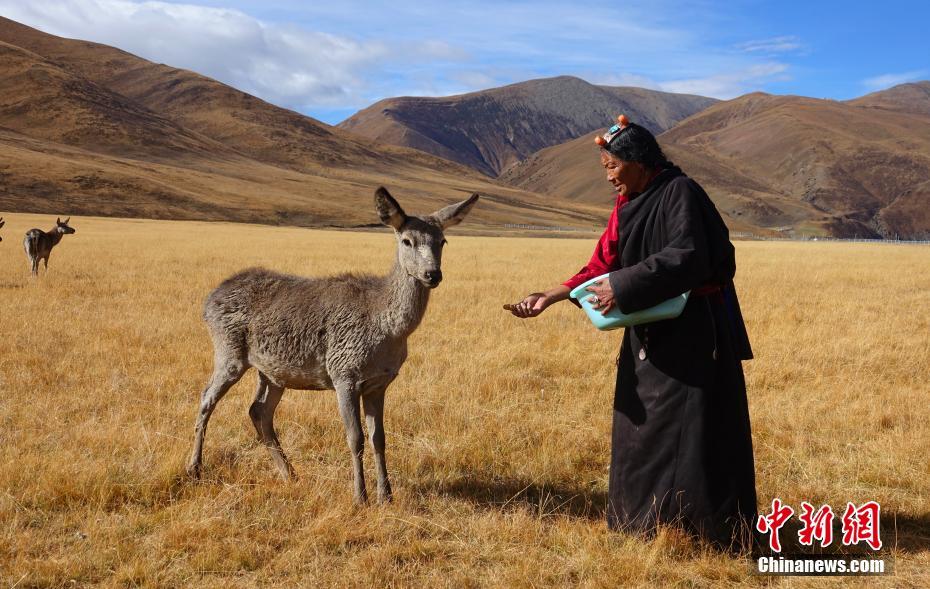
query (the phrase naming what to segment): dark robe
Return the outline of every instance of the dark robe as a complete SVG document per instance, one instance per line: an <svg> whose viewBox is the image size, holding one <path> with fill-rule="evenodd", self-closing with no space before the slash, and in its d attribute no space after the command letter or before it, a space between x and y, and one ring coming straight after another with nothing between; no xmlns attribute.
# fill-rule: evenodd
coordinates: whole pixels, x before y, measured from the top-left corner
<svg viewBox="0 0 930 589"><path fill-rule="evenodd" d="M675 523L715 543L730 546L745 547L757 512L751 432L741 360L753 357L732 282L735 271L734 250L721 217L704 190L675 167L666 168L621 210L619 250L621 269L610 273L610 283L619 309L626 313L644 309L689 290L695 291L678 318L627 328L623 336L615 391L608 513L610 527L652 534L657 523Z"/></svg>

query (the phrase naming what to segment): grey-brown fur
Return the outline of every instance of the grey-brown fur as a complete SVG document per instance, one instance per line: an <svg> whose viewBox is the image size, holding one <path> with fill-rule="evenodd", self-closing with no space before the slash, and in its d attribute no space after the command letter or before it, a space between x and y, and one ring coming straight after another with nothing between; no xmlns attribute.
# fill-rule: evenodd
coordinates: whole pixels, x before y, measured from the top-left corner
<svg viewBox="0 0 930 589"><path fill-rule="evenodd" d="M68 225L70 217L64 221L58 218L55 226L47 232L34 228L26 232L23 244L26 253L30 261L32 274L38 276L38 271L39 261L44 260L45 267L47 272L48 266L48 261L52 248L57 245L65 234L74 234L76 231Z"/></svg>
<svg viewBox="0 0 930 589"><path fill-rule="evenodd" d="M362 463L363 443L360 403L364 412L375 457L379 500L390 500L391 490L386 469L383 412L385 390L396 376L407 355L407 337L418 327L427 306L430 290L439 284L444 229L460 222L478 200L478 194L422 218L407 216L383 186L375 192L375 204L382 222L394 228L398 255L390 273L382 277L348 274L323 278L304 278L257 268L245 270L229 278L208 295L203 313L214 345L214 372L202 395L188 473L198 477L202 467L202 448L208 420L217 403L250 366L258 370L256 393L249 414L260 441L266 445L282 477L288 480L294 472L283 452L273 426L273 414L285 388L310 390L335 389L353 462L355 501L367 501Z"/></svg>

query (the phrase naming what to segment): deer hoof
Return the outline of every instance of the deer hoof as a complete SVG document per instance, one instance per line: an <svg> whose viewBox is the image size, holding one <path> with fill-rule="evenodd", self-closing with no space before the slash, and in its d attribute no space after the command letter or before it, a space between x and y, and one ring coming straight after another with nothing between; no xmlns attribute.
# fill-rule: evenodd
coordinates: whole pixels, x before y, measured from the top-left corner
<svg viewBox="0 0 930 589"><path fill-rule="evenodd" d="M187 466L186 470L187 476L193 479L199 480L201 476L202 469L200 463L196 464L191 464Z"/></svg>

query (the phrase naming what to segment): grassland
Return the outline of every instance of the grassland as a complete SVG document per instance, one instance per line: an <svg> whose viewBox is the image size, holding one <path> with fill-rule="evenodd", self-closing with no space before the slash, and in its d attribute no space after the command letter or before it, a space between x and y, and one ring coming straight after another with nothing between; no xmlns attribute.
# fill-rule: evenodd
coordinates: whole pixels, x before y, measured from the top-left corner
<svg viewBox="0 0 930 589"><path fill-rule="evenodd" d="M409 360L387 396L388 458L396 495L393 505L352 507L348 450L332 393L288 391L278 410L278 433L301 478L295 483L280 483L246 416L254 379L246 376L220 404L209 426L203 482L182 477L199 393L210 373L211 347L199 314L204 295L229 273L254 264L306 275L346 271L386 271L393 257L393 240L388 234L333 232L226 224L74 218L77 235L67 236L52 255L50 272L32 280L19 240L27 228L51 225L49 218L6 214L0 264L0 586L246 587L255 586L715 586L727 584L805 586L836 585L837 578L770 579L751 575L749 560L714 554L668 531L650 542L607 531L603 519L614 364L619 335L596 332L575 308L565 303L534 320L518 321L499 306L568 276L588 258L593 241L451 236L444 258L445 282L434 293L425 321L411 339ZM737 281L757 359L745 364L753 423L760 503L776 496L797 508L801 500L838 506L873 499L881 502L885 554L894 560L895 576L855 581L886 586L930 585L930 421L928 415L930 360L930 247L740 242Z"/></svg>

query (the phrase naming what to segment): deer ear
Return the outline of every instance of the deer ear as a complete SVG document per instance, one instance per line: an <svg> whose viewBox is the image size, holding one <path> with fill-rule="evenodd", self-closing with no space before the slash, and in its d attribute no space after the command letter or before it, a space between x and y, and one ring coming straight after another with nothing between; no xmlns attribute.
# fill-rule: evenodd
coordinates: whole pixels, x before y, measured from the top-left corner
<svg viewBox="0 0 930 589"><path fill-rule="evenodd" d="M59 224L61 223L60 217L56 218L56 223Z"/></svg>
<svg viewBox="0 0 930 589"><path fill-rule="evenodd" d="M479 198L479 194L475 193L464 201L447 206L437 211L431 215L441 226L444 230L449 227L459 224L471 210Z"/></svg>
<svg viewBox="0 0 930 589"><path fill-rule="evenodd" d="M64 222L65 226L66 225L70 222L70 215Z"/></svg>
<svg viewBox="0 0 930 589"><path fill-rule="evenodd" d="M374 197L376 209L382 223L393 228L397 231L402 227L407 218L407 216L401 207L385 188L382 186L375 191Z"/></svg>

